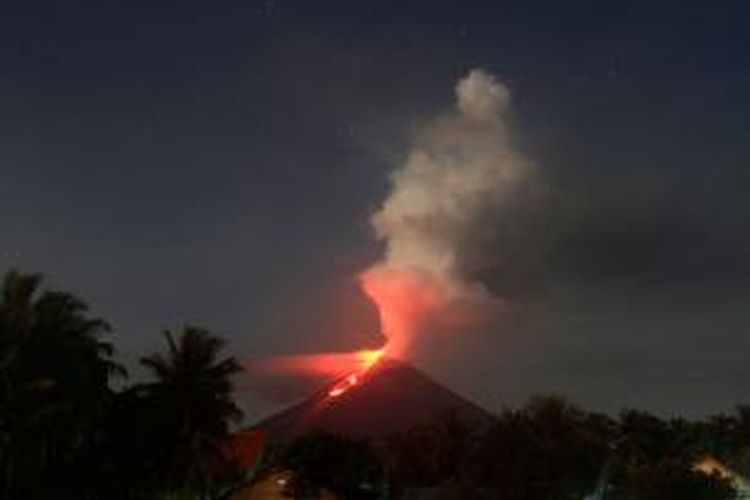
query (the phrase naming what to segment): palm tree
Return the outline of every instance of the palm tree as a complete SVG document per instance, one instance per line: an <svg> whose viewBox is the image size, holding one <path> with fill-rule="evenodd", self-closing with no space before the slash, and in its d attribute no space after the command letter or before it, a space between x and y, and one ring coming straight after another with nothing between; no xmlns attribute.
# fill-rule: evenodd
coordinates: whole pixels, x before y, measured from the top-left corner
<svg viewBox="0 0 750 500"><path fill-rule="evenodd" d="M163 467L162 486L170 492L188 488L204 493L212 487L212 481L224 462L222 448L228 436L230 423L240 420L241 412L233 400L231 377L242 369L233 357L218 358L225 342L201 328L185 327L177 338L171 331L164 331L168 346L166 353L159 353L143 358L140 362L153 373L157 381L144 386L147 396L152 402L152 415L156 442L163 444L164 453L161 457Z"/></svg>
<svg viewBox="0 0 750 500"><path fill-rule="evenodd" d="M110 330L103 320L87 316L88 306L71 294L55 291L40 291L41 275L11 271L5 275L0 292L0 443L0 497L15 498L38 496L54 481L57 491L75 491L77 496L86 498L88 487L82 486L93 474L86 468L93 462L85 458L94 450L110 393L109 383L111 376L124 374L124 370L112 361L113 347L99 338Z"/></svg>

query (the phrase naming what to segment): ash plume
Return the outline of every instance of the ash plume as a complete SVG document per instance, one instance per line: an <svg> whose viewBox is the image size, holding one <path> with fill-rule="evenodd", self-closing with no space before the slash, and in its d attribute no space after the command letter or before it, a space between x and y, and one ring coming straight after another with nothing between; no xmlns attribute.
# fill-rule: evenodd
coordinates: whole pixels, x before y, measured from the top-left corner
<svg viewBox="0 0 750 500"><path fill-rule="evenodd" d="M391 190L372 220L377 238L384 243L384 257L361 275L362 287L379 308L382 331L389 339L389 349L398 353L404 350L415 334L438 316L464 319L468 310L501 303L503 298L494 296L476 277L487 269L495 267L506 257L498 245L519 207L525 205L540 191L533 164L514 148L508 128L507 115L511 98L510 91L501 81L483 70L474 70L457 83L455 110L436 119L419 135L404 164L391 174Z"/></svg>

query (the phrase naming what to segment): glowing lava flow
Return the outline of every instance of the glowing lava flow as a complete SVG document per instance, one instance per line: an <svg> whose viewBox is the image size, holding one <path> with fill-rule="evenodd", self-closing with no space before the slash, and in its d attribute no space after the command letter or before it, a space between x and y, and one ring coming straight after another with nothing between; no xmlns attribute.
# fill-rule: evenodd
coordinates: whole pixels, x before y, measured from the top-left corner
<svg viewBox="0 0 750 500"><path fill-rule="evenodd" d="M353 387L359 384L363 378L384 354L384 349L378 350L365 350L358 353L357 356L363 367L357 372L350 374L332 387L328 392L328 396L332 398L337 398Z"/></svg>
<svg viewBox="0 0 750 500"><path fill-rule="evenodd" d="M369 371L386 352L392 357L403 357L415 333L420 330L430 314L441 309L446 301L444 291L431 277L417 271L397 271L380 267L369 270L360 277L363 288L378 310L381 327L388 343L380 349L359 351L356 355L359 369L351 373L334 385L328 392L330 399L339 397L355 386L359 384Z"/></svg>

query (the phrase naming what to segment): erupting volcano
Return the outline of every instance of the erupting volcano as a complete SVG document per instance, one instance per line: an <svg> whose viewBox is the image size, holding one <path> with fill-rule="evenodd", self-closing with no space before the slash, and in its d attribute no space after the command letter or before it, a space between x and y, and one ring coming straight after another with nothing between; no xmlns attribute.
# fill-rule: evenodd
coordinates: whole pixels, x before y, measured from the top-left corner
<svg viewBox="0 0 750 500"><path fill-rule="evenodd" d="M418 134L404 164L391 174L391 189L371 220L377 239L383 243L383 256L359 275L360 288L377 309L380 335L385 341L375 349L350 352L293 356L274 360L271 365L274 370L321 375L337 381L322 394L331 401L347 399L351 392L368 393L367 382L386 367L407 359L416 340L433 329L465 330L504 306L503 300L493 295L478 278L481 273L498 266L507 268L506 257L497 247L503 236L503 228L538 188L532 165L512 147L506 124L506 113L511 95L506 86L485 71L473 70L456 84L456 109L434 120Z"/></svg>

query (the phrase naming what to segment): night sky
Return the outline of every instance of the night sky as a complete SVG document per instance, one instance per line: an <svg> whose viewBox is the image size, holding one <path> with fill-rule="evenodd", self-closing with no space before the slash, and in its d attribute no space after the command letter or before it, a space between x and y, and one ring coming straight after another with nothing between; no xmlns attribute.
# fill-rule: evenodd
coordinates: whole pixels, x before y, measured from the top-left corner
<svg viewBox="0 0 750 500"><path fill-rule="evenodd" d="M750 3L743 1L514 2L249 0L214 2L82 2L3 1L0 13L0 268L44 272L49 285L77 292L114 326L119 355L137 374L136 359L163 346L160 329L196 322L225 337L239 358L358 349L372 340L377 328L375 312L358 289L355 276L381 255L368 220L389 190L389 173L402 164L415 134L424 123L452 108L454 83L474 67L496 74L512 92L512 131L517 147L536 163L546 194L541 214L524 218L498 243L509 264L477 276L509 304L494 324L472 331L435 333L413 352L415 363L449 386L493 410L521 402L531 394L556 392L593 409L615 410L628 405L668 413L699 415L750 401L750 227ZM239 393L251 417L273 407L242 380Z"/></svg>

